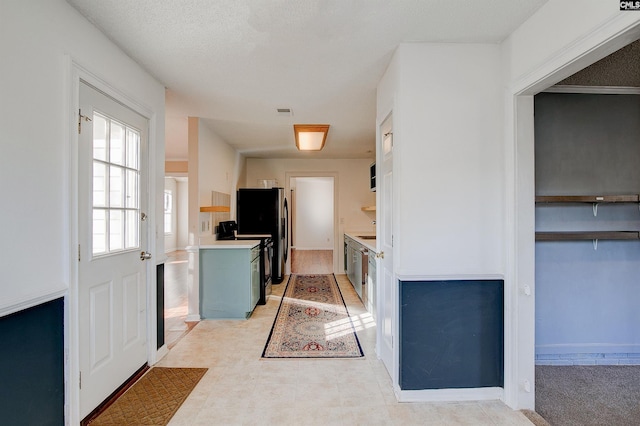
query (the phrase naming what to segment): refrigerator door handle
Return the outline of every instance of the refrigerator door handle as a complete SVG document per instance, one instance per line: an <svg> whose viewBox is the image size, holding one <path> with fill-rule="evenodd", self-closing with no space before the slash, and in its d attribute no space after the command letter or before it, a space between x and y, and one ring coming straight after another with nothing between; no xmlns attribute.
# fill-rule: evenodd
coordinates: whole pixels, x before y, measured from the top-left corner
<svg viewBox="0 0 640 426"><path fill-rule="evenodd" d="M288 257L289 241L289 216L287 199L285 197L284 202L284 228L283 232L285 241L284 260L286 264L286 262Z"/></svg>

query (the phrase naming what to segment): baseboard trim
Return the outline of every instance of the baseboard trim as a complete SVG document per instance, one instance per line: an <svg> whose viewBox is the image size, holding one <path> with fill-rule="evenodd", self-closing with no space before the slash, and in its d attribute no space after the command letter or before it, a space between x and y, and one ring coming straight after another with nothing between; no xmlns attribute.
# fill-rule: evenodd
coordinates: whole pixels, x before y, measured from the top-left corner
<svg viewBox="0 0 640 426"><path fill-rule="evenodd" d="M169 353L169 349L168 349L166 344L165 344L159 348L158 349L156 352L156 362L160 360Z"/></svg>
<svg viewBox="0 0 640 426"><path fill-rule="evenodd" d="M588 365L640 365L640 353L636 352L629 353L621 352L593 353L583 353L545 354L537 354L535 358L535 365L546 366L565 366Z"/></svg>
<svg viewBox="0 0 640 426"><path fill-rule="evenodd" d="M497 387L489 387L487 388L448 389L406 390L399 390L396 395L399 402L445 402L468 401L504 400L504 389Z"/></svg>

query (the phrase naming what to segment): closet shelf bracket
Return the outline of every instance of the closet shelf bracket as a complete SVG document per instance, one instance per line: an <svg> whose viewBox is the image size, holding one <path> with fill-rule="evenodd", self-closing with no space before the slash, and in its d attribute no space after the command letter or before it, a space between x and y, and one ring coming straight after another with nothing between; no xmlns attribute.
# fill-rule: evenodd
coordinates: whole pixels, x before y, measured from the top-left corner
<svg viewBox="0 0 640 426"><path fill-rule="evenodd" d="M597 251L598 241L598 239L594 239L592 240L594 251Z"/></svg>
<svg viewBox="0 0 640 426"><path fill-rule="evenodd" d="M594 217L597 217L598 203L595 203L594 201L593 206L593 213Z"/></svg>

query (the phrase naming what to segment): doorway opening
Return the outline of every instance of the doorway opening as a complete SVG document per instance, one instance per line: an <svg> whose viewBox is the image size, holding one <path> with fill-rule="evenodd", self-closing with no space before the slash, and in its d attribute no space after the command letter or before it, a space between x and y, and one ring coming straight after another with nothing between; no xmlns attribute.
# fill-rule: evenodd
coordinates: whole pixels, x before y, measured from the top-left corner
<svg viewBox="0 0 640 426"><path fill-rule="evenodd" d="M571 76L534 97L536 228L535 263L535 343L536 411L552 424L582 424L627 423L634 417L636 404L627 404L618 395L622 389L631 401L637 401L640 389L637 385L640 372L639 342L635 326L640 318L635 308L640 300L635 288L640 267L640 219L638 211L639 176L636 165L640 158L640 147L637 142L640 131L636 118L640 111L640 80L626 77L627 62L636 60L640 43L636 41ZM580 384L589 382L588 389Z"/></svg>
<svg viewBox="0 0 640 426"><path fill-rule="evenodd" d="M333 176L302 176L289 178L289 193L291 210L290 214L291 227L290 231L291 239L291 274L330 274L334 272L335 237L335 180Z"/></svg>
<svg viewBox="0 0 640 426"><path fill-rule="evenodd" d="M188 178L183 176L165 176L164 198L165 250L166 260L164 264L164 283L162 291L163 307L164 343L168 349L173 348L183 336L184 337L198 322L187 322L188 306L188 293L187 289L188 275L188 255L185 249L188 244Z"/></svg>

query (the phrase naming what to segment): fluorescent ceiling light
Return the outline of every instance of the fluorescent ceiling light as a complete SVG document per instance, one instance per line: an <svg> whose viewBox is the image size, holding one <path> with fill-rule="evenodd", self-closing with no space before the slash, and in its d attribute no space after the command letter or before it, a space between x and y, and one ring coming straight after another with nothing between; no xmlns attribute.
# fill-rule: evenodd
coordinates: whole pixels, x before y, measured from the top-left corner
<svg viewBox="0 0 640 426"><path fill-rule="evenodd" d="M324 146L329 128L329 124L294 124L294 129L296 144L297 148L302 151L320 151Z"/></svg>

